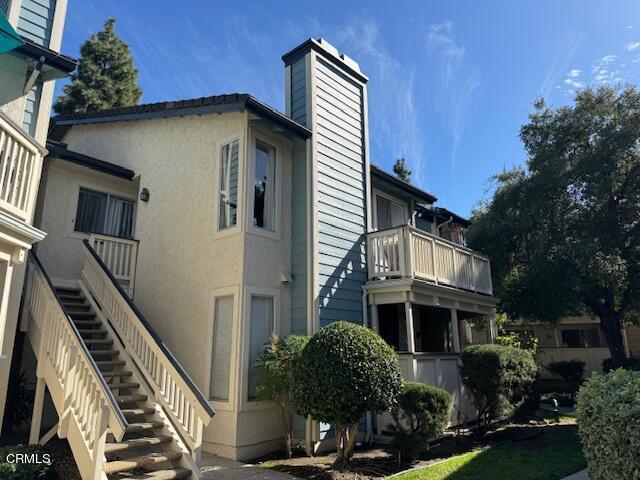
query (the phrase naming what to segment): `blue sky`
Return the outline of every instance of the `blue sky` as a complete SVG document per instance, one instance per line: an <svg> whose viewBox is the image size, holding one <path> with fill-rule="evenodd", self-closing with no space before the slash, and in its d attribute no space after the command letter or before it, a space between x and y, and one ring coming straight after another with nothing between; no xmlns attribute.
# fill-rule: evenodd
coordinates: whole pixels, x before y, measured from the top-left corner
<svg viewBox="0 0 640 480"><path fill-rule="evenodd" d="M136 64L144 103L245 91L284 111L284 79L281 55L309 37L324 37L358 62L369 77L369 108L371 161L389 170L397 157L405 157L413 171L412 182L438 196L439 204L467 216L475 204L490 193L490 176L525 160L518 136L519 126L526 121L535 97L542 94L553 107L570 103L574 89L603 83L640 82L640 1L629 0L453 1L283 1L242 1L70 0L62 52L78 56L80 44L110 16L117 18L116 31L129 44Z"/></svg>

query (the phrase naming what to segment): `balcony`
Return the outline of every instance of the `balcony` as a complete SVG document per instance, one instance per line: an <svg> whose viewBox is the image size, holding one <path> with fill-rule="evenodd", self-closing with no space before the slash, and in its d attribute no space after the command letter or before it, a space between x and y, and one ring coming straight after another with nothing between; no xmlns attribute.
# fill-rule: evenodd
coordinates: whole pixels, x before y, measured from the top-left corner
<svg viewBox="0 0 640 480"><path fill-rule="evenodd" d="M367 237L368 257L368 280L383 280L395 278L412 278L426 281L434 284L492 296L491 270L489 258L473 250L407 225L369 233Z"/></svg>
<svg viewBox="0 0 640 480"><path fill-rule="evenodd" d="M46 150L28 135L5 114L0 111L0 210L7 212L25 222L30 223L38 189L43 159Z"/></svg>

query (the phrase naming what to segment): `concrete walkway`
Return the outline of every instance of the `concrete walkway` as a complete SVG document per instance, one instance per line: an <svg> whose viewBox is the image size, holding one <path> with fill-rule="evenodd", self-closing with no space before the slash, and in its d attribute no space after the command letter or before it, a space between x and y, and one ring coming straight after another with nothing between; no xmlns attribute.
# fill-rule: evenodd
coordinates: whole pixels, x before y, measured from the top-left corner
<svg viewBox="0 0 640 480"><path fill-rule="evenodd" d="M295 478L285 473L279 472L253 465L247 464L202 452L201 469L203 476L203 480L292 480Z"/></svg>
<svg viewBox="0 0 640 480"><path fill-rule="evenodd" d="M563 480L589 480L588 470L586 469L569 476L562 479Z"/></svg>

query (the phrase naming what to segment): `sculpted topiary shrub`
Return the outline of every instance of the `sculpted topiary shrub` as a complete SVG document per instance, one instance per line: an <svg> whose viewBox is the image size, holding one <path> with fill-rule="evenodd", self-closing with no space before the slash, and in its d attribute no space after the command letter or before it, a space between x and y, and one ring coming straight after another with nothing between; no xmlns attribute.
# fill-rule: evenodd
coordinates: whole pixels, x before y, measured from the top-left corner
<svg viewBox="0 0 640 480"><path fill-rule="evenodd" d="M392 443L399 450L398 462L415 458L418 454L427 449L429 440L442 433L446 427L452 403L452 396L446 391L430 385L411 382L405 382L397 403L391 411L393 423L390 427L393 436Z"/></svg>
<svg viewBox="0 0 640 480"><path fill-rule="evenodd" d="M337 469L347 469L352 456L360 420L365 413L372 410L381 413L392 408L401 390L402 380L396 353L383 339L369 328L341 321L319 330L309 341L303 350L298 368L295 373L294 401L300 414L309 415L316 420L335 425L337 458L333 466Z"/></svg>
<svg viewBox="0 0 640 480"><path fill-rule="evenodd" d="M640 372L619 369L604 375L595 375L583 383L577 397L577 422L591 480L640 480Z"/></svg>
<svg viewBox="0 0 640 480"><path fill-rule="evenodd" d="M533 391L533 387L537 379L538 369L532 353L515 347L488 344L467 346L462 352L460 357L462 362L460 369L461 379L472 395L474 405L477 411L479 424L485 429L493 418L511 415L518 406L522 404Z"/></svg>

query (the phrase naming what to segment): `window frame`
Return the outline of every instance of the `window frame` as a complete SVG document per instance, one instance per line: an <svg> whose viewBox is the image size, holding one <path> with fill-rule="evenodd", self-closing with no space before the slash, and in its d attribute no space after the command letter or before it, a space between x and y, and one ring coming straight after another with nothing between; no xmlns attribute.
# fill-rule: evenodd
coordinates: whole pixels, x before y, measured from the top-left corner
<svg viewBox="0 0 640 480"><path fill-rule="evenodd" d="M255 296L273 298L273 318L272 333L280 336L281 328L281 313L280 309L281 293L280 289L256 287L246 287L244 298L244 325L245 325L243 337L244 351L242 357L242 373L241 377L242 387L240 390L241 399L240 404L240 410L260 410L273 408L273 404L269 402L257 400L249 400L248 382L250 362L250 345L251 299Z"/></svg>
<svg viewBox="0 0 640 480"><path fill-rule="evenodd" d="M282 153L284 150L281 142L273 136L263 131L259 131L254 128L250 131L249 140L248 163L245 200L246 202L246 220L247 232L255 235L272 239L279 240L281 236L282 182L282 168L283 158ZM275 164L274 179L275 192L274 209L274 230L272 231L265 228L254 226L253 221L253 214L255 202L254 184L257 142L263 143L274 149Z"/></svg>
<svg viewBox="0 0 640 480"><path fill-rule="evenodd" d="M215 289L211 297L210 314L207 330L207 341L206 360L203 373L204 383L203 387L208 400L213 405L214 409L222 411L234 411L237 397L237 357L238 351L237 347L238 325L238 321L240 313L240 304L239 300L238 287L227 287L225 288ZM215 322L215 311L216 299L230 296L233 298L232 303L233 307L232 316L231 355L229 369L229 395L226 401L214 399L210 397L211 385L211 373L213 357Z"/></svg>
<svg viewBox="0 0 640 480"><path fill-rule="evenodd" d="M242 186L243 156L243 143L240 136L234 134L234 136L221 142L218 148L214 149L217 153L217 157L215 161L215 169L214 182L215 194L214 231L216 235L221 236L230 233L234 233L239 230L242 220L242 209L244 205L243 198ZM236 223L228 227L220 228L220 203L222 199L221 179L222 169L222 155L224 147L228 145L231 146L234 142L238 142L238 168L237 191L236 214Z"/></svg>
<svg viewBox="0 0 640 480"><path fill-rule="evenodd" d="M121 190L104 188L104 185L100 185L81 181L74 184L75 192L69 209L72 220L70 223L70 231L67 233L69 238L88 239L92 234L101 235L105 235L131 240L135 238L137 223L137 212L138 208L137 195L134 196ZM89 190L96 193L107 195L107 207L110 196L123 200L129 201L133 203L132 225L132 237L130 238L95 232L89 233L76 230L76 219L80 198L80 189Z"/></svg>
<svg viewBox="0 0 640 480"><path fill-rule="evenodd" d="M409 224L411 221L409 214L409 207L407 202L403 201L397 197L382 191L374 188L372 191L372 196L373 200L371 205L372 213L372 223L373 231L379 231L378 225L377 198L378 196L398 205L402 207L403 209L406 221L405 225ZM400 228L398 227L393 227L391 228Z"/></svg>

